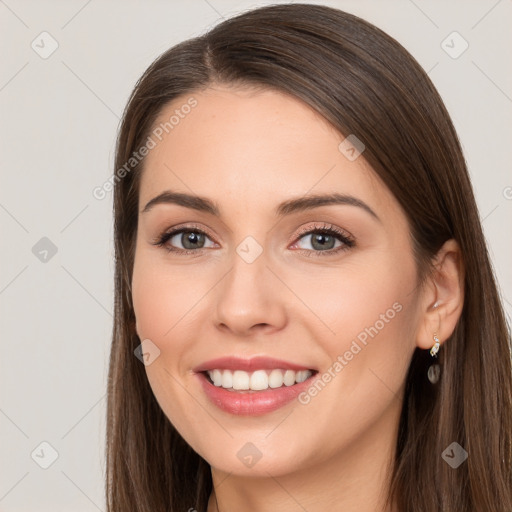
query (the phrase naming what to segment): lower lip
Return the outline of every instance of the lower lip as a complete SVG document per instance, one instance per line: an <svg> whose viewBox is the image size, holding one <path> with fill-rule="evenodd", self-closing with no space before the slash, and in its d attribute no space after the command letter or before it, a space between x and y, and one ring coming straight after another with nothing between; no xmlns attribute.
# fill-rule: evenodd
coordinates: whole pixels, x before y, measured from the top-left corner
<svg viewBox="0 0 512 512"><path fill-rule="evenodd" d="M203 373L196 373L200 381L204 391L212 403L224 411L234 415L253 416L262 415L276 410L286 405L295 399L299 394L307 389L311 384L316 375L316 373L301 383L297 383L291 386L283 386L279 388L269 388L265 390L257 391L252 390L236 391L230 391L222 387L216 386L208 380L207 376Z"/></svg>

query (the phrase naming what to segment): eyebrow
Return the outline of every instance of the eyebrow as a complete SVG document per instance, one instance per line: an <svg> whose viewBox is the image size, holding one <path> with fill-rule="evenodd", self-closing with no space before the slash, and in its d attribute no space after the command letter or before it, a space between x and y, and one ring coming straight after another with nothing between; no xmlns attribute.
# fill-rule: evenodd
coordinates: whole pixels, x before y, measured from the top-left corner
<svg viewBox="0 0 512 512"><path fill-rule="evenodd" d="M375 218L380 221L380 219L373 209L361 200L353 196L336 193L330 194L321 194L309 195L284 201L277 206L276 211L276 215L280 217L328 205L347 205L361 208ZM220 217L220 209L215 202L207 198L189 194L170 191L165 191L160 194L149 201L145 206L141 213L146 213L158 204L173 204L203 212Z"/></svg>

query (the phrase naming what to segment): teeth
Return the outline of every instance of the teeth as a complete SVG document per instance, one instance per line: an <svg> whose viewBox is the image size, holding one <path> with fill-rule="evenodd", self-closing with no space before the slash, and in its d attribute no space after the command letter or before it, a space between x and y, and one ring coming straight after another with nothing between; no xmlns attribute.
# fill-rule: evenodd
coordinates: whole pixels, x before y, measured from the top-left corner
<svg viewBox="0 0 512 512"><path fill-rule="evenodd" d="M269 387L273 388L277 388L282 386L284 382L284 380L283 371L282 371L278 369L273 369L270 373L268 380Z"/></svg>
<svg viewBox="0 0 512 512"><path fill-rule="evenodd" d="M214 372L208 372L215 386L222 386L223 378L222 373L220 370L216 369L212 371Z"/></svg>
<svg viewBox="0 0 512 512"><path fill-rule="evenodd" d="M250 385L250 377L248 373L243 371L237 370L233 372L232 379L232 388L238 390L245 390L249 389ZM224 385L224 379L223 382Z"/></svg>
<svg viewBox="0 0 512 512"><path fill-rule="evenodd" d="M269 377L265 370L259 370L252 373L249 380L248 387L252 390L264 390L268 388L269 382ZM240 373L248 375L246 372L235 372ZM242 389L248 389L247 388Z"/></svg>
<svg viewBox="0 0 512 512"><path fill-rule="evenodd" d="M278 388L284 386L290 386L304 381L312 375L311 370L304 370L298 371L277 369L267 370L257 370L251 373L240 370L230 371L232 370L226 370L215 369L207 371L210 378L215 386L235 390L252 390L256 391L265 390L269 388Z"/></svg>

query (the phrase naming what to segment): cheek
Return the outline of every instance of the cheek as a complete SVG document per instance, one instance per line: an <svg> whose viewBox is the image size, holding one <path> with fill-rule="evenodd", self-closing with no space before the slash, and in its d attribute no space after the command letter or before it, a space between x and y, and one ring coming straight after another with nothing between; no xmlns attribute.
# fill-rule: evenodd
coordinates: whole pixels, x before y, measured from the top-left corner
<svg viewBox="0 0 512 512"><path fill-rule="evenodd" d="M296 290L321 322L311 316L312 320L309 324L314 330L316 342L321 345L327 361L323 370L325 387L318 385L324 398L335 403L342 397L344 413L340 413L340 420L349 411L354 421L370 421L372 415L378 415L402 388L415 343L418 303L417 294L413 292L416 286L416 267L412 257L404 256L400 259L386 256L381 258L371 255L371 264L367 264L362 259L338 272L332 271L316 280L316 287L311 288L311 277L302 277ZM312 417L322 413L320 398L311 408ZM361 404L373 405L361 409Z"/></svg>
<svg viewBox="0 0 512 512"><path fill-rule="evenodd" d="M174 426L181 432L187 432L192 424L197 421L198 411L191 406L190 396L184 390L183 383L187 377L186 373L190 366L187 356L190 340L196 331L197 321L196 312L199 308L194 308L200 297L198 288L190 285L190 279L185 279L184 273L176 272L170 272L142 252L138 254L134 269L132 283L132 296L137 325L137 333L141 341L150 339L158 348L158 355L151 364L145 366L146 375L156 400Z"/></svg>
<svg viewBox="0 0 512 512"><path fill-rule="evenodd" d="M190 370L198 361L196 353L198 342L206 340L208 335L202 332L206 327L205 319L211 318L208 293L218 280L218 272L206 271L198 272L189 267L175 265L171 267L158 255L141 250L137 255L134 267L132 283L132 296L137 327L137 333L141 341L148 339L158 347L159 354L154 363L146 366L147 375L156 397L166 411L171 407L175 410L187 409L187 402L178 407L178 400L183 394L177 381L184 381L190 377Z"/></svg>
<svg viewBox="0 0 512 512"><path fill-rule="evenodd" d="M190 272L184 271L179 268L170 269L157 260L141 251L137 257L134 267L132 283L132 296L139 337L163 341L172 339L173 334L194 318L194 306L200 298L200 289Z"/></svg>
<svg viewBox="0 0 512 512"><path fill-rule="evenodd" d="M316 319L316 332L319 336L322 332L326 334L320 338L326 340L332 339L329 352L344 347L347 341L358 338L362 341L378 333L381 338L389 338L384 333L393 334L389 341L392 345L398 332L404 329L410 334L409 322L413 323L409 306L411 301L415 296L414 291L416 284L416 267L412 257L404 255L399 258L376 252L369 252L360 257L356 257L338 268L328 267L302 273L286 271L285 281L294 283L294 292L309 308L302 310L307 318Z"/></svg>

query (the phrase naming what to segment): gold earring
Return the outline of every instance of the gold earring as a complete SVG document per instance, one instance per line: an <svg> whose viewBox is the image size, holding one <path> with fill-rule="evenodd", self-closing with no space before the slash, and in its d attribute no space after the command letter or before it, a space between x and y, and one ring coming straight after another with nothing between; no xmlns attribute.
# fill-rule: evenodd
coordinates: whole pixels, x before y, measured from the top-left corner
<svg viewBox="0 0 512 512"><path fill-rule="evenodd" d="M430 350L430 355L434 358L437 354L439 350L440 346L439 338L438 338L437 334L434 334L433 337L435 343L434 344Z"/></svg>

